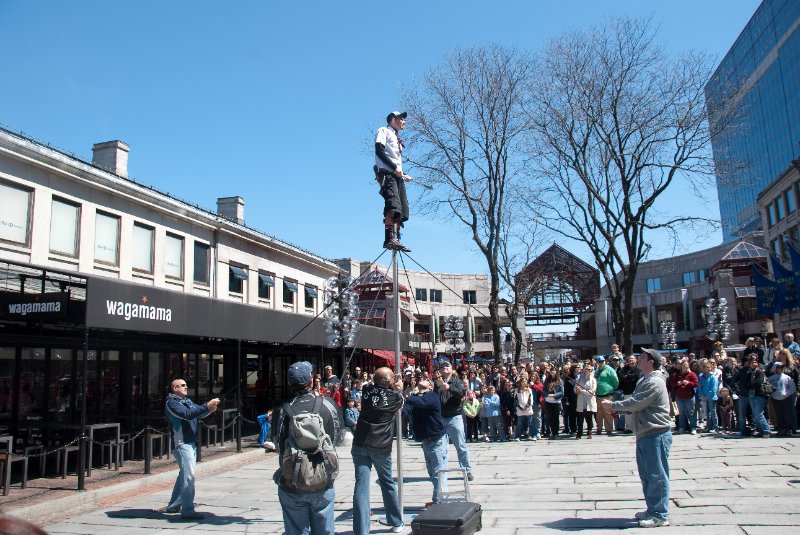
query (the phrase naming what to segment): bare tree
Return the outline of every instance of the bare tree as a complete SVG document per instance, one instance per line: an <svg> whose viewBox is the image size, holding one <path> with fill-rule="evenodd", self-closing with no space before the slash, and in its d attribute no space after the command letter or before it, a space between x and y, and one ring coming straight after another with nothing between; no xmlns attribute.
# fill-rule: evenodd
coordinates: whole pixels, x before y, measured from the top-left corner
<svg viewBox="0 0 800 535"><path fill-rule="evenodd" d="M489 310L491 321L495 359L502 359L499 310L500 272L498 257L503 231L508 192L513 182L519 178L527 148L521 145L527 126L524 110L527 106L531 84L532 63L526 54L498 46L488 46L457 51L446 58L440 66L428 72L417 86L406 92L403 100L410 117L407 129L410 139L409 162L437 187L423 206L441 218L461 222L486 260L490 282Z"/></svg>
<svg viewBox="0 0 800 535"><path fill-rule="evenodd" d="M513 337L513 354L514 362L519 364L522 353L524 338L523 333L519 326L520 317L525 318L525 309L538 288L527 278L524 270L533 260L543 243L541 233L537 231L537 223L520 217L520 214L526 213L523 206L518 205L520 209L511 209L506 212L507 222L502 226L498 262L501 281L501 289L509 294L510 298L505 304L505 312L509 319Z"/></svg>
<svg viewBox="0 0 800 535"><path fill-rule="evenodd" d="M539 213L541 224L565 237L587 245L606 285L612 305L613 323L616 340L628 353L632 347L632 296L638 267L649 249L648 234L659 228L678 240L679 234L714 223L708 217L664 211L657 201L668 188L682 184L688 195L702 195L703 188L712 185L711 135L703 89L711 74L712 60L701 54L692 53L672 58L658 43L650 20L618 19L590 31L572 32L550 42L541 55L540 76L534 90L536 103L529 110L534 138L533 162L547 190L527 203ZM715 130L729 124L725 120L715 120ZM715 109L717 119L724 111Z"/></svg>

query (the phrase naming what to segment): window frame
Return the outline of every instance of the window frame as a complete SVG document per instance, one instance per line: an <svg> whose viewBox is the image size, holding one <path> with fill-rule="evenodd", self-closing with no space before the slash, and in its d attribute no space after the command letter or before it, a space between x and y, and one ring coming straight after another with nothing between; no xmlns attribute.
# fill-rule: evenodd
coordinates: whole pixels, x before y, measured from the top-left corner
<svg viewBox="0 0 800 535"><path fill-rule="evenodd" d="M136 221L133 223L132 241L132 249L136 247L137 243L135 236L136 230L137 227L144 230L148 230L150 233L150 258L149 260L150 266L148 270L143 269L134 265L134 260L136 257L135 251L132 250L131 259L131 264L133 272L148 274L152 275L154 273L155 245L155 227Z"/></svg>
<svg viewBox="0 0 800 535"><path fill-rule="evenodd" d="M211 255L210 254L211 249L210 244L196 240L194 240L193 255L193 283L198 285L209 286L211 278L210 259ZM198 245L204 248L205 254L205 280L197 280L197 255Z"/></svg>
<svg viewBox="0 0 800 535"><path fill-rule="evenodd" d="M243 281L249 280L249 271L247 266L234 263L229 263L228 266L229 277L228 284L228 293L245 296L246 285ZM246 276L245 278L237 277L233 269L231 268L236 268L245 272ZM237 290L232 289L232 284L233 280L237 280L239 289Z"/></svg>
<svg viewBox="0 0 800 535"><path fill-rule="evenodd" d="M48 247L50 253L76 258L80 257L80 242L82 215L82 204L54 195L51 200L51 226ZM53 228L53 207L55 202L76 208L76 216L74 234L74 253L71 253L59 250L53 248L52 244Z"/></svg>
<svg viewBox="0 0 800 535"><path fill-rule="evenodd" d="M477 290L462 290L463 304L473 305L477 305Z"/></svg>
<svg viewBox="0 0 800 535"><path fill-rule="evenodd" d="M108 266L119 267L120 255L121 229L121 216L100 210L95 210L95 225L94 248L94 254L93 259L94 263ZM116 258L114 263L111 263L105 260L97 258L97 228L98 216L116 220Z"/></svg>
<svg viewBox="0 0 800 535"><path fill-rule="evenodd" d="M33 209L35 192L34 188L27 187L16 183L0 179L0 185L27 193L28 197L28 201L25 231L25 238L24 242L4 238L0 238L0 242L12 244L28 248L31 246L33 219Z"/></svg>
<svg viewBox="0 0 800 535"><path fill-rule="evenodd" d="M427 302L427 298L428 292L426 288L415 288L415 299L416 301Z"/></svg>
<svg viewBox="0 0 800 535"><path fill-rule="evenodd" d="M164 245L163 266L165 278L177 281L183 281L185 277L185 237L171 232L166 232L165 236ZM170 239L180 242L179 263L180 261L179 270L180 274L177 276L167 273L167 256L168 244Z"/></svg>
<svg viewBox="0 0 800 535"><path fill-rule="evenodd" d="M282 298L282 302L284 305L288 305L295 306L295 297L298 292L298 284L296 281L292 281L284 279L282 282L283 283L282 290L283 291ZM286 299L287 295L291 295L291 300L287 301ZM294 290L292 290L290 285L294 285Z"/></svg>
<svg viewBox="0 0 800 535"><path fill-rule="evenodd" d="M429 302L438 303L442 303L442 290L438 289L430 289L429 292Z"/></svg>
<svg viewBox="0 0 800 535"><path fill-rule="evenodd" d="M258 278L257 289L258 299L268 301L272 300L272 291L271 289L275 287L275 275L264 271L258 270ZM269 276L272 280L272 284L270 285L263 281L261 275ZM266 296L262 295L262 288L266 288Z"/></svg>

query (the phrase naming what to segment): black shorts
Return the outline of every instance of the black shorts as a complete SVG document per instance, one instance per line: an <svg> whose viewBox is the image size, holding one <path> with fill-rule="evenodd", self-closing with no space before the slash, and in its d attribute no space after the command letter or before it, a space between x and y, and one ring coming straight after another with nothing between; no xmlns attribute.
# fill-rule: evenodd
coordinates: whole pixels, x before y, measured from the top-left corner
<svg viewBox="0 0 800 535"><path fill-rule="evenodd" d="M384 216L393 212L395 221L404 222L409 219L409 213L405 182L401 177L391 174L380 173L381 181L380 195L384 198L385 203L383 212Z"/></svg>

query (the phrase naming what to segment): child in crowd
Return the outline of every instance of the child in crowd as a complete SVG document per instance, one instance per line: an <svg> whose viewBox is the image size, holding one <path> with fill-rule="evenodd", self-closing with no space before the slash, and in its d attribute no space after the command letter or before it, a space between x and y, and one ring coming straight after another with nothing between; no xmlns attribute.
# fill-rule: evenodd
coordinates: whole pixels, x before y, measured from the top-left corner
<svg viewBox="0 0 800 535"><path fill-rule="evenodd" d="M485 395L483 397L483 404L485 408L488 422L488 429L484 441L489 442L490 440L495 442L506 440L505 432L502 425L502 421L500 399L496 392L496 388L492 385L487 387Z"/></svg>
<svg viewBox="0 0 800 535"><path fill-rule="evenodd" d="M462 402L462 409L466 422L466 438L467 442L478 441L478 433L479 413L481 405L480 401L476 398L475 393L471 390L467 390L466 395Z"/></svg>
<svg viewBox="0 0 800 535"><path fill-rule="evenodd" d="M352 397L348 399L346 408L344 411L344 415L345 427L354 433L359 415L359 411L356 407L356 402Z"/></svg>
<svg viewBox="0 0 800 535"><path fill-rule="evenodd" d="M721 427L724 432L733 432L734 401L728 388L723 387L720 392L717 402L717 405L720 417L720 423Z"/></svg>

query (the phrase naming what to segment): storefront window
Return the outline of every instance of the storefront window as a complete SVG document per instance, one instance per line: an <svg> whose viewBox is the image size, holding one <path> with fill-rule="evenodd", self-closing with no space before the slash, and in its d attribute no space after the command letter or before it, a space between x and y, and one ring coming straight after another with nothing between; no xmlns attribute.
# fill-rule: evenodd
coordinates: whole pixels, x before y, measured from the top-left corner
<svg viewBox="0 0 800 535"><path fill-rule="evenodd" d="M72 380L73 376L73 350L69 349L51 349L50 376L50 382L48 390L48 410L51 414L55 414L58 419L64 419L58 417L70 414L74 410L73 399L73 391L75 386Z"/></svg>
<svg viewBox="0 0 800 535"><path fill-rule="evenodd" d="M212 370L211 368L212 376L212 389L211 396L214 397L222 393L224 386L224 355L213 355L212 360Z"/></svg>
<svg viewBox="0 0 800 535"><path fill-rule="evenodd" d="M148 355L148 396L149 410L153 412L163 411L163 407L165 399L165 384L161 382L161 367L160 354L157 352L150 352Z"/></svg>
<svg viewBox="0 0 800 535"><path fill-rule="evenodd" d="M44 401L45 353L45 348L23 348L20 371L19 415L23 416L39 414L43 413Z"/></svg>
<svg viewBox="0 0 800 535"><path fill-rule="evenodd" d="M119 351L103 351L101 354L102 358L101 365L101 379L100 383L101 391L101 411L104 413L116 413L119 408L119 376L120 372Z"/></svg>
<svg viewBox="0 0 800 535"><path fill-rule="evenodd" d="M0 420L4 421L9 420L13 411L13 384L15 360L15 348L11 347L0 347Z"/></svg>
<svg viewBox="0 0 800 535"><path fill-rule="evenodd" d="M131 356L130 369L131 378L130 401L132 414L142 414L144 407L143 383L142 378L144 367L144 354L141 352L133 352Z"/></svg>

